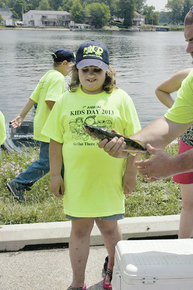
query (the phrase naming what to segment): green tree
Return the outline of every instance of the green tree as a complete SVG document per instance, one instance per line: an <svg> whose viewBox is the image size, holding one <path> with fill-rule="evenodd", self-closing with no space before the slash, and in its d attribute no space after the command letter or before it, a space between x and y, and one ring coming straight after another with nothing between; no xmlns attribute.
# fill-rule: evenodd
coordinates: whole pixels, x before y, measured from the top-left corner
<svg viewBox="0 0 193 290"><path fill-rule="evenodd" d="M70 10L71 15L73 20L74 20L75 23L84 23L85 15L85 13L80 1L81 0L75 0L73 5L71 9Z"/></svg>
<svg viewBox="0 0 193 290"><path fill-rule="evenodd" d="M71 8L73 5L73 0L63 0L62 4L63 10L69 12Z"/></svg>
<svg viewBox="0 0 193 290"><path fill-rule="evenodd" d="M48 0L41 0L39 3L39 7L38 5L37 10L51 10L50 5Z"/></svg>
<svg viewBox="0 0 193 290"><path fill-rule="evenodd" d="M184 0L183 8L182 13L182 20L183 22L186 15L189 10L193 5L193 0Z"/></svg>
<svg viewBox="0 0 193 290"><path fill-rule="evenodd" d="M110 11L110 13L111 15L116 14L117 10L117 2L119 2L119 0L83 0L85 1L81 0L82 5L85 7L89 4L98 3L105 4L109 7Z"/></svg>
<svg viewBox="0 0 193 290"><path fill-rule="evenodd" d="M143 14L145 17L145 22L146 24L150 24L153 25L154 23L155 17L154 19L155 15L154 17L155 9L155 8L156 7L152 6L145 5L143 9ZM158 18L157 21L158 23ZM158 24L157 22L156 24Z"/></svg>
<svg viewBox="0 0 193 290"><path fill-rule="evenodd" d="M86 7L87 16L89 16L91 23L97 27L101 27L107 24L110 18L110 10L108 6L106 4L102 3L91 3L93 4L88 4Z"/></svg>
<svg viewBox="0 0 193 290"><path fill-rule="evenodd" d="M118 0L108 0L104 1L103 0L99 1L96 2L100 2L105 4L109 7L110 11L110 13L111 15L116 14L117 8L117 4Z"/></svg>
<svg viewBox="0 0 193 290"><path fill-rule="evenodd" d="M16 18L22 19L22 13L25 13L26 11L26 5L25 0L16 0L12 9L11 9L14 15L17 16L15 15L19 16Z"/></svg>
<svg viewBox="0 0 193 290"><path fill-rule="evenodd" d="M159 23L169 23L169 12L163 11L162 10L159 14Z"/></svg>
<svg viewBox="0 0 193 290"><path fill-rule="evenodd" d="M0 15L0 24L4 23L3 22L3 18L1 14Z"/></svg>
<svg viewBox="0 0 193 290"><path fill-rule="evenodd" d="M18 19L19 18L18 14L14 11L12 11L12 18L14 19Z"/></svg>
<svg viewBox="0 0 193 290"><path fill-rule="evenodd" d="M7 8L5 2L6 1L0 0L0 8Z"/></svg>
<svg viewBox="0 0 193 290"><path fill-rule="evenodd" d="M147 1L145 0L135 0L135 10L139 12L140 13L141 13L145 4L143 4Z"/></svg>
<svg viewBox="0 0 193 290"><path fill-rule="evenodd" d="M28 10L36 10L39 5L39 0L28 0L30 1L25 1L27 2Z"/></svg>
<svg viewBox="0 0 193 290"><path fill-rule="evenodd" d="M168 3L166 4L166 8L170 9L169 10L170 22L176 24L177 24L182 20L182 16L184 0L168 0Z"/></svg>
<svg viewBox="0 0 193 290"><path fill-rule="evenodd" d="M159 12L157 11L156 10L153 14L153 25L158 25L159 23Z"/></svg>
<svg viewBox="0 0 193 290"><path fill-rule="evenodd" d="M13 8L14 4L14 0L1 0L0 3L2 3L1 9L2 8Z"/></svg>
<svg viewBox="0 0 193 290"><path fill-rule="evenodd" d="M120 0L118 4L119 10L118 15L123 18L124 18L124 25L128 27L132 26L134 16L135 6L135 0Z"/></svg>
<svg viewBox="0 0 193 290"><path fill-rule="evenodd" d="M62 5L62 0L49 0L49 3L51 10L57 11L60 5L61 7Z"/></svg>

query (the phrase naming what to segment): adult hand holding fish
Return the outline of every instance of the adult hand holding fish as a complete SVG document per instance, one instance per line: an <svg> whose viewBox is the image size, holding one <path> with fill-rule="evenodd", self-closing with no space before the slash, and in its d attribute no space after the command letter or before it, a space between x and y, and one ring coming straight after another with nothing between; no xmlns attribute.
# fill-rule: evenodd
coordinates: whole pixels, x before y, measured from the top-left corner
<svg viewBox="0 0 193 290"><path fill-rule="evenodd" d="M178 161L177 164L171 162L173 157L168 154L163 150L161 149L157 149L153 147L149 144L147 144L146 147L149 153L155 156L152 157L152 158L144 160L136 161L135 163L140 174L142 174L145 180L151 182L165 178L174 175L177 171L178 173ZM160 162L160 160L164 160L164 162Z"/></svg>

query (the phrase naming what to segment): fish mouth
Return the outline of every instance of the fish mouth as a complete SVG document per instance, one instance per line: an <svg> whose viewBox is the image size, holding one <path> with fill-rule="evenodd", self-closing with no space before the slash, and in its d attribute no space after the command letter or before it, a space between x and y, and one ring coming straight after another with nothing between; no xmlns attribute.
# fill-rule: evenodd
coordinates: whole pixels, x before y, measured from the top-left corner
<svg viewBox="0 0 193 290"><path fill-rule="evenodd" d="M85 123L83 126L84 131L87 133L89 133L89 129Z"/></svg>

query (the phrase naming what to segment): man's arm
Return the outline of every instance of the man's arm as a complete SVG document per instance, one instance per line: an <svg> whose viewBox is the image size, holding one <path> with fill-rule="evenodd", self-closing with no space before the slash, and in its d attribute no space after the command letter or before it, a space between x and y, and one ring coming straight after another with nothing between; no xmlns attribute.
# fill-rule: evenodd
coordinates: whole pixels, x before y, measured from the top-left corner
<svg viewBox="0 0 193 290"><path fill-rule="evenodd" d="M152 122L137 133L129 137L132 139L137 140L138 140L144 143L145 146L149 143L153 146L157 148L163 148L175 139L182 134L190 127L191 123L185 124L181 124L173 122L169 120L164 117L161 118L156 120ZM123 151L126 145L123 138L119 138L119 139L115 137L110 141L108 143L108 139L104 139L103 141L99 142L99 148L103 148L108 154L114 157L121 158L125 158L127 154L127 153Z"/></svg>
<svg viewBox="0 0 193 290"><path fill-rule="evenodd" d="M164 117L161 118L156 120L152 122L137 133L129 137L132 139L134 139L142 141L145 145L149 143L153 146L157 148L163 148L182 134L189 128L192 123L184 124L176 123L169 120Z"/></svg>

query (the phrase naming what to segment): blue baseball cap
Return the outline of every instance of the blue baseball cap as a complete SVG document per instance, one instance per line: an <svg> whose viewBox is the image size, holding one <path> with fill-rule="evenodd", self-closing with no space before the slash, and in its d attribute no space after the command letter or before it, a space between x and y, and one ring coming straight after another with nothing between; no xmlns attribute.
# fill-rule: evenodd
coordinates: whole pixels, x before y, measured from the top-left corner
<svg viewBox="0 0 193 290"><path fill-rule="evenodd" d="M52 55L54 62L64 62L62 61L67 60L69 62L75 62L74 54L72 50L67 49L67 48L64 47L59 49L53 53L52 54Z"/></svg>
<svg viewBox="0 0 193 290"><path fill-rule="evenodd" d="M77 69L79 69L88 66L96 66L100 68L105 71L107 71L109 63L109 54L108 50L104 44L94 40L89 40L81 45L78 50L76 54L76 65Z"/></svg>

